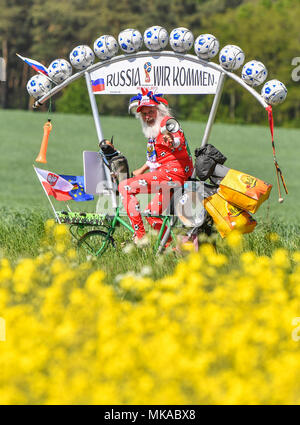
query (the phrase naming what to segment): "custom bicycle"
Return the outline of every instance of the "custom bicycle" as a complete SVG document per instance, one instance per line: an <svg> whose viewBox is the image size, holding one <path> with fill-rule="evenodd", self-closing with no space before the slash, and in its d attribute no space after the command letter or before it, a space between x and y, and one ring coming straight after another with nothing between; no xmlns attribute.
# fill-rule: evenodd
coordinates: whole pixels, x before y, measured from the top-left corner
<svg viewBox="0 0 300 425"><path fill-rule="evenodd" d="M37 108L80 77L84 75L99 143L104 139L101 126L95 94L133 95L145 87L155 93L174 94L210 94L214 96L201 144L202 148L207 144L217 111L226 78L232 79L251 94L269 114L270 124L272 120L272 104L281 103L280 95L285 97L282 83L276 82L273 86L267 83L262 97L254 88L256 80L247 73L241 78L232 72L239 67L234 65L244 56L243 52L236 46L226 46L223 56L220 55L220 65L203 58L201 43L195 48L196 56L176 51L177 42L169 42L175 51L147 51L136 52L137 46L131 49L132 53L108 58L101 50L95 51L99 58L104 60L94 64L91 53L81 56L82 51L86 53L92 50L87 46L77 46L71 53L70 58L74 67L81 70L59 82L55 68L51 76L55 85L35 94L30 91L37 99L33 106ZM69 224L71 232L78 242L79 246L86 246L94 255L101 256L108 247L115 244L114 234L118 226L122 226L132 233L134 232L128 222L121 217L121 210L117 203L116 185L112 178L111 171L101 148L99 152L84 152L84 184L86 192L95 196L109 195L113 205L113 214L107 214L99 210L95 213L72 212L68 206L67 211L57 211L48 195L57 222ZM170 206L166 214L162 216L163 222L155 247L157 253L162 251L175 225L178 221L182 227L189 227L188 238L202 231L211 233L211 220L203 205L203 197L216 192L217 186L195 181L188 181L174 193ZM211 59L217 52L216 43L210 45L204 52ZM279 176L282 176L273 151L280 197ZM108 49L105 37L111 36L103 36L98 39L104 42L104 51ZM61 69L61 60L57 60L56 68ZM257 61L253 61L253 72L258 66ZM232 63L230 56L231 52L235 58ZM260 75L261 83L264 75ZM208 40L208 35L202 37ZM124 46L120 44L121 48L125 50ZM151 43L147 48L151 50Z"/></svg>

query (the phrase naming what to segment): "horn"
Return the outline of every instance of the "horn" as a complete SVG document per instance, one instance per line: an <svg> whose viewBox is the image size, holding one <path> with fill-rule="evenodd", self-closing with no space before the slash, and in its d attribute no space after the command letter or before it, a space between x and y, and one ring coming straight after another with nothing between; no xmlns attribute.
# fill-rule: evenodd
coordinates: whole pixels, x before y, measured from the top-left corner
<svg viewBox="0 0 300 425"><path fill-rule="evenodd" d="M37 162L46 163L47 163L46 157L48 142L49 136L52 129L51 119L48 119L48 122L44 124L44 132L43 139L42 139L40 151L35 161Z"/></svg>

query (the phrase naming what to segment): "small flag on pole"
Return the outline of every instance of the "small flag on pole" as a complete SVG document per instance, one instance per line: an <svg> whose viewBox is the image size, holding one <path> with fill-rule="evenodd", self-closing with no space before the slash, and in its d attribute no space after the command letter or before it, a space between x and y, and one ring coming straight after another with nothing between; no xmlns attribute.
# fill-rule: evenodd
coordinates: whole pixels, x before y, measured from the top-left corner
<svg viewBox="0 0 300 425"><path fill-rule="evenodd" d="M21 59L36 71L45 75L48 77L48 72L47 67L46 67L39 62L35 60L24 57L18 54L16 55Z"/></svg>
<svg viewBox="0 0 300 425"><path fill-rule="evenodd" d="M98 92L103 91L105 90L105 86L104 79L102 78L100 78L96 80L92 80L92 91L94 92Z"/></svg>
<svg viewBox="0 0 300 425"><path fill-rule="evenodd" d="M69 193L73 188L73 184L72 184L57 174L53 173L52 172L34 167L36 173L39 179L47 194L52 196L59 201L63 201L72 200L73 198Z"/></svg>
<svg viewBox="0 0 300 425"><path fill-rule="evenodd" d="M63 175L59 175L61 177L69 182L73 185L73 188L69 193L75 201L86 201L93 200L95 196L85 193L84 182L84 176Z"/></svg>

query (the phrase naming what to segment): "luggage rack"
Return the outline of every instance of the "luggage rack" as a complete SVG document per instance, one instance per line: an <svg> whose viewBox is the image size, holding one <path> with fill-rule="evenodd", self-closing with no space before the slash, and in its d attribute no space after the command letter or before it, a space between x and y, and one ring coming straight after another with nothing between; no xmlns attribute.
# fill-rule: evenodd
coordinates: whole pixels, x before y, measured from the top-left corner
<svg viewBox="0 0 300 425"><path fill-rule="evenodd" d="M62 212L57 212L57 215L61 223L70 224L78 224L94 226L99 225L104 225L106 216L103 216L99 214L95 213L78 212L60 211Z"/></svg>
<svg viewBox="0 0 300 425"><path fill-rule="evenodd" d="M78 224L94 226L99 226L107 224L107 222L112 221L115 215L102 215L98 213L79 212L61 211L57 211L57 216L61 223L70 224ZM149 213L143 213L142 211L141 216L144 217L162 217L161 215L157 215Z"/></svg>

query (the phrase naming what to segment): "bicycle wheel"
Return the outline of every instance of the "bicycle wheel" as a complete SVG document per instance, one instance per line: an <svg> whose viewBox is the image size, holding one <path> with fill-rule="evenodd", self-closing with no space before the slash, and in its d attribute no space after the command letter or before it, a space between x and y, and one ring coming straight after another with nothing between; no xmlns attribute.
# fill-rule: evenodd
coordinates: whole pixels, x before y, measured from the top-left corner
<svg viewBox="0 0 300 425"><path fill-rule="evenodd" d="M103 254L110 244L115 248L115 242L113 237L109 235L109 233L99 230L91 230L83 235L78 241L78 247L83 246L90 252L95 256L99 256Z"/></svg>

